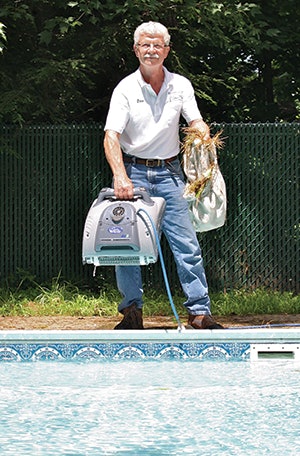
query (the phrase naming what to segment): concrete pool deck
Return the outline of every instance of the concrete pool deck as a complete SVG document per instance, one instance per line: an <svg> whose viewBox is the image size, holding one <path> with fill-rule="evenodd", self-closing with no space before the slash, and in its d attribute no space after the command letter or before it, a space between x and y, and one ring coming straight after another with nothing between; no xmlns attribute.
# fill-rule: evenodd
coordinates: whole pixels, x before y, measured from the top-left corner
<svg viewBox="0 0 300 456"><path fill-rule="evenodd" d="M0 330L0 361L75 360L85 359L92 360L141 359L146 360L171 359L209 360L216 359L230 361L239 361L256 360L267 357L271 358L282 357L300 361L300 328L288 327L290 328L238 328L198 331L194 330L160 329L119 331L113 330Z"/></svg>

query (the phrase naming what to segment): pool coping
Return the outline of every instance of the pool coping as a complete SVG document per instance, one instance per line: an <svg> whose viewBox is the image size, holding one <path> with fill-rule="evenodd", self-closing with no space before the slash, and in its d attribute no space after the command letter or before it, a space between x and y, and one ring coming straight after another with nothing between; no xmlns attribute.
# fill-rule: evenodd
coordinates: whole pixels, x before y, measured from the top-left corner
<svg viewBox="0 0 300 456"><path fill-rule="evenodd" d="M174 329L125 330L0 330L0 361L65 360L80 359L97 359L101 360L126 358L157 359L167 358L204 360L209 359L244 360L257 359L259 353L266 353L279 354L290 353L293 359L300 360L300 328L267 328L235 329L228 329L197 331L193 330L185 330L181 331Z"/></svg>
<svg viewBox="0 0 300 456"><path fill-rule="evenodd" d="M241 328L236 329L204 330L206 331L167 329L125 330L0 330L0 345L4 342L22 342L26 343L39 342L59 342L63 341L70 342L99 342L103 343L116 342L133 342L144 343L157 341L170 342L188 342L192 343L199 342L236 342L245 341L250 343L257 342L271 342L300 343L300 329L291 328L283 329L261 328L241 329Z"/></svg>

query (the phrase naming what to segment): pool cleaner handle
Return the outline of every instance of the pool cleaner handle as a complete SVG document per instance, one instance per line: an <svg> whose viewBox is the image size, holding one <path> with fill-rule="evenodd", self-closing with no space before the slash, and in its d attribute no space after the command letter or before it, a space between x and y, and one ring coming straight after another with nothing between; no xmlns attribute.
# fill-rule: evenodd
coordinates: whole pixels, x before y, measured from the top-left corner
<svg viewBox="0 0 300 456"><path fill-rule="evenodd" d="M144 187L137 187L139 188L134 188L134 198L142 198L143 202L147 205L152 206L154 205L154 201L152 200L150 196L147 192ZM100 190L97 200L95 205L96 205L100 204L103 200L108 199L116 199L114 191L114 189L112 188L105 187Z"/></svg>

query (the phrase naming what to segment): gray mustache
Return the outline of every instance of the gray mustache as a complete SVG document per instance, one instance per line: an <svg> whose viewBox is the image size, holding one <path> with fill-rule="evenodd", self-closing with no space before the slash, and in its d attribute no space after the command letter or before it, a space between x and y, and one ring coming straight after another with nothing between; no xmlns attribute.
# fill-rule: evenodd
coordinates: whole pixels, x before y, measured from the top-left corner
<svg viewBox="0 0 300 456"><path fill-rule="evenodd" d="M159 55L157 54L147 54L143 57L146 58L151 58L158 59L159 57Z"/></svg>

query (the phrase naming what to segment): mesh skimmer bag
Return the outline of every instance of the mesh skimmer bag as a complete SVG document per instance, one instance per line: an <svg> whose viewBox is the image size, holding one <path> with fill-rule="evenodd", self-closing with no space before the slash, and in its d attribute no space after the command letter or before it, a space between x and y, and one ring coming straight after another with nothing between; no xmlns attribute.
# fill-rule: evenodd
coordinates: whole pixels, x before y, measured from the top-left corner
<svg viewBox="0 0 300 456"><path fill-rule="evenodd" d="M222 144L218 134L208 140L204 140L202 134L197 129L189 127L185 129L185 137L183 143L183 167L187 180L184 195L189 204L190 215L196 232L202 232L209 231L220 227L224 225L226 218L227 205L226 192L226 185L218 164L217 150Z"/></svg>

